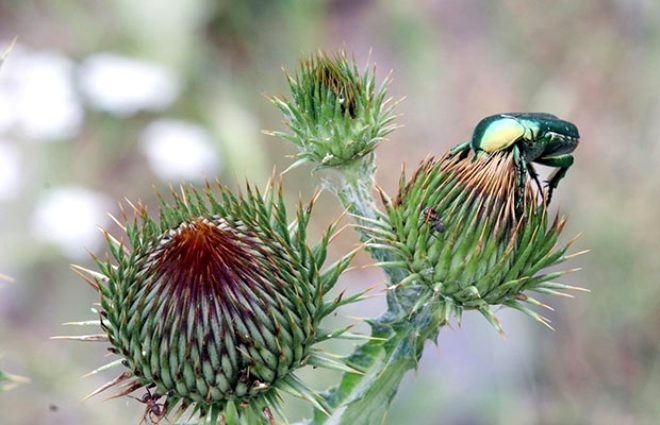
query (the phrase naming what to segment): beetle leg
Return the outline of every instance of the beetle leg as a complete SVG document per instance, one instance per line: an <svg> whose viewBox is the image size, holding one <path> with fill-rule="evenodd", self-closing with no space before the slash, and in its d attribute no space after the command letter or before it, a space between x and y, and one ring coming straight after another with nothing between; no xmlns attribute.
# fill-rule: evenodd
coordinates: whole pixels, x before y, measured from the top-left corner
<svg viewBox="0 0 660 425"><path fill-rule="evenodd" d="M528 163L521 154L519 148L515 144L512 150L513 153L514 165L516 169L516 187L517 185L515 207L517 211L521 206L524 196L525 178L528 171Z"/></svg>
<svg viewBox="0 0 660 425"><path fill-rule="evenodd" d="M460 159L464 158L468 154L471 149L471 144L469 141L458 145L450 150L447 157L451 157L460 154Z"/></svg>
<svg viewBox="0 0 660 425"><path fill-rule="evenodd" d="M543 193L543 188L538 178L538 174L531 163L527 163L527 171L532 179L534 180L537 186L540 195L544 194Z"/></svg>
<svg viewBox="0 0 660 425"><path fill-rule="evenodd" d="M571 154L563 154L554 156L538 158L534 161L540 164L557 168L551 175L547 181L548 192L546 204L549 204L554 190L558 185L560 180L565 176L567 171L573 163L574 159Z"/></svg>

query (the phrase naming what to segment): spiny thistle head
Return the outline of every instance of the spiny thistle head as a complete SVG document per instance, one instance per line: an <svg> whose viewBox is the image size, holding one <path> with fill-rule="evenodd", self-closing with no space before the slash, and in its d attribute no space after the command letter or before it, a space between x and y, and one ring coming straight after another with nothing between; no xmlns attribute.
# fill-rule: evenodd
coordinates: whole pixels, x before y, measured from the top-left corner
<svg viewBox="0 0 660 425"><path fill-rule="evenodd" d="M115 238L106 232L109 254L107 259L96 259L98 271L77 268L100 295L99 314L103 334L79 337L83 340L107 341L120 360L112 363L127 368L119 376L92 394L117 385L119 397L140 390L146 391L139 400L147 406L145 416L154 422L170 411L175 420L186 411L199 415L199 423L269 423L273 414L280 415L279 394L284 391L306 399L322 410L325 406L322 398L302 383L294 374L297 369L309 365L351 370L340 361L327 358L314 344L341 335L346 329L330 332L319 329L321 320L340 306L358 299L361 294L327 300L327 295L350 260L350 254L322 272L328 244L333 231L332 226L313 249L306 244L306 232L313 201L306 205L299 203L295 220L289 223L279 187L270 184L264 195L248 186L245 195L234 195L227 188L207 186L203 191L184 186L179 194L173 193L174 203L162 202L158 222L151 218L144 206L133 206L135 217L118 223L126 230L123 238Z"/></svg>
<svg viewBox="0 0 660 425"><path fill-rule="evenodd" d="M416 288L415 296L409 307L413 312L421 308L433 308L439 324L446 323L453 313L459 320L464 310L476 309L502 333L502 328L491 309L492 305L504 305L520 310L549 327L549 320L530 309L528 305L548 307L530 295L531 292L567 295L563 290L580 289L552 281L573 270L538 273L569 258L565 253L572 242L558 247L558 238L566 220L558 215L549 224L546 206L538 203L529 181L521 193L516 184L516 171L512 154L504 152L492 156L480 155L474 159L445 156L439 159L430 159L421 164L408 183L402 174L399 195L393 202L385 198L386 216L381 230L372 242L380 247L389 246L397 259L383 266L405 268L407 277L394 288ZM517 196L523 196L522 203L516 202Z"/></svg>
<svg viewBox="0 0 660 425"><path fill-rule="evenodd" d="M281 110L292 133L274 132L269 133L288 140L299 146L298 159L294 166L304 162L310 162L319 167L342 167L371 153L379 142L394 129L393 106L386 97L386 89L389 78L377 89L375 79L375 72L367 69L361 74L354 60L349 60L343 51L332 57L320 52L301 62L301 70L294 76L287 76L293 100L285 100L275 97L271 101Z"/></svg>

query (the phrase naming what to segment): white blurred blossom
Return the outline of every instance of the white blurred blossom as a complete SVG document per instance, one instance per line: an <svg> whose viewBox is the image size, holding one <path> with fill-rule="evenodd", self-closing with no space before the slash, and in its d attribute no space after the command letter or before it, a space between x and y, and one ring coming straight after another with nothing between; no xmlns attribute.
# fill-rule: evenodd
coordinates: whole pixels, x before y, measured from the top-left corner
<svg viewBox="0 0 660 425"><path fill-rule="evenodd" d="M185 180L202 181L206 179L211 179L219 172L219 159L211 138L205 129L196 124L184 121L163 119L153 122L146 127L141 136L140 144L151 168L160 178L166 181L175 180Z"/></svg>
<svg viewBox="0 0 660 425"><path fill-rule="evenodd" d="M57 246L68 256L74 258L80 258L87 255L87 250L94 250L101 247L103 239L99 228L108 225L110 220L106 212L111 208L112 202L106 195L80 187L61 187L49 191L39 200L32 214L30 228L32 236L37 240Z"/></svg>
<svg viewBox="0 0 660 425"><path fill-rule="evenodd" d="M20 187L20 180L21 156L17 147L5 141L0 141L0 201L10 199L16 195Z"/></svg>
<svg viewBox="0 0 660 425"><path fill-rule="evenodd" d="M56 52L34 52L17 45L8 55L0 70L0 131L7 131L14 127L30 139L45 141L70 138L77 134L83 122L84 113L76 92L73 78L74 64L70 59Z"/></svg>
<svg viewBox="0 0 660 425"><path fill-rule="evenodd" d="M108 53L101 53L87 58L80 67L80 88L91 104L100 109L122 116L130 116L142 110L161 110L170 105L177 97L179 93L179 84L175 75L161 65Z"/></svg>

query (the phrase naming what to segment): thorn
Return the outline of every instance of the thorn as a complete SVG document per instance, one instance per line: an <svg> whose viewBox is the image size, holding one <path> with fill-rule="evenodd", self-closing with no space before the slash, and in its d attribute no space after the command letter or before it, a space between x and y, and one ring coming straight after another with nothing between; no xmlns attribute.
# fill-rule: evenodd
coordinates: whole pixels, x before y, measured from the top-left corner
<svg viewBox="0 0 660 425"><path fill-rule="evenodd" d="M104 384L83 398L84 401L91 397L98 394L119 383L131 377L131 373L127 371L121 374L112 380Z"/></svg>
<svg viewBox="0 0 660 425"><path fill-rule="evenodd" d="M48 339L55 340L70 340L88 342L108 342L108 337L104 334L93 334L95 335L72 336L53 336Z"/></svg>
<svg viewBox="0 0 660 425"><path fill-rule="evenodd" d="M88 320L90 321L86 321L66 322L62 323L63 326L67 326L71 325L76 326L84 326L89 325L100 326L101 322L100 320Z"/></svg>
<svg viewBox="0 0 660 425"><path fill-rule="evenodd" d="M352 227L354 225L351 223L347 223L340 228L334 231L333 233L330 237L328 241L329 243L333 241L339 234L343 232L348 228ZM344 216L344 212L340 217L338 217L336 221L328 227L332 226L339 220ZM361 245L364 246L364 244Z"/></svg>
<svg viewBox="0 0 660 425"><path fill-rule="evenodd" d="M104 400L106 401L125 396L139 389L140 388L144 387L144 385L140 384L137 380L126 384L123 390L122 390L118 393L108 397Z"/></svg>
<svg viewBox="0 0 660 425"><path fill-rule="evenodd" d="M590 289L582 287L577 286L565 285L565 289L568 290L572 290L582 292L590 293L592 292Z"/></svg>
<svg viewBox="0 0 660 425"><path fill-rule="evenodd" d="M587 250L583 250L576 253L570 254L563 257L566 260L571 259L576 257L590 252L590 251L588 248Z"/></svg>
<svg viewBox="0 0 660 425"><path fill-rule="evenodd" d="M539 315L539 318L536 320L548 328L552 331L556 331L554 327L550 325L550 320L546 318L543 316Z"/></svg>
<svg viewBox="0 0 660 425"><path fill-rule="evenodd" d="M123 359L118 359L116 360L99 367L96 369L82 376L84 378L88 378L86 377L92 376L102 371L103 371L107 370L115 366L121 365L123 361Z"/></svg>
<svg viewBox="0 0 660 425"><path fill-rule="evenodd" d="M105 278L105 276L99 273L83 267L73 264L69 267L71 267L73 271L77 274L90 286L98 292L99 292L99 287L97 282L90 278L90 274L92 277Z"/></svg>
<svg viewBox="0 0 660 425"><path fill-rule="evenodd" d="M109 213L107 213L108 217L121 229L125 232L127 231L125 224L118 220L113 214ZM102 232L103 231L105 230L101 228Z"/></svg>

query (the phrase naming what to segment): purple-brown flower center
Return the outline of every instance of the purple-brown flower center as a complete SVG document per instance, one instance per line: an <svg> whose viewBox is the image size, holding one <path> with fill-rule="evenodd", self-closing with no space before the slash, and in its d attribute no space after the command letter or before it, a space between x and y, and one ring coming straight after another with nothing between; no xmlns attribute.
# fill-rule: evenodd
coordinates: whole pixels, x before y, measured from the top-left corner
<svg viewBox="0 0 660 425"><path fill-rule="evenodd" d="M230 229L220 227L201 218L196 221L182 225L169 240L165 241L153 262L157 275L168 280L169 284L175 286L194 286L201 290L214 292L227 285L232 286L240 281L244 281L251 265L250 255L244 242Z"/></svg>

